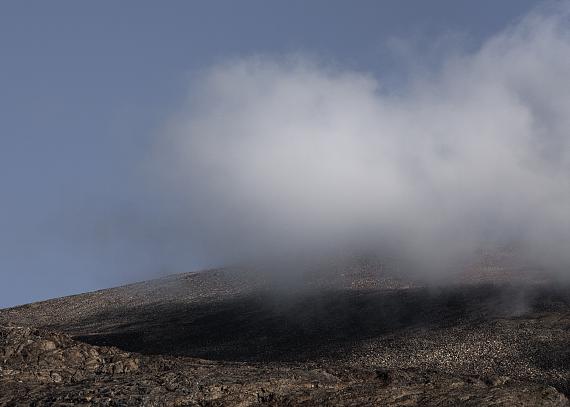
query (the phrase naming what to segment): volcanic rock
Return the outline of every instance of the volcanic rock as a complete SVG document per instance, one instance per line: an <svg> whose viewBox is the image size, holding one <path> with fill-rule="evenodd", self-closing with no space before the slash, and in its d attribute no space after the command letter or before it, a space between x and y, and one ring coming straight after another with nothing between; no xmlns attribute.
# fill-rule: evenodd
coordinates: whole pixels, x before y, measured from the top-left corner
<svg viewBox="0 0 570 407"><path fill-rule="evenodd" d="M448 286L428 286L385 275L387 267L366 266L361 276L355 268L328 278L321 272L308 277L304 288L290 291L273 288L255 273L229 269L176 275L159 280L0 310L0 405L216 406L227 405L342 405L569 406L570 383L570 287L532 280L523 282L481 279Z"/></svg>

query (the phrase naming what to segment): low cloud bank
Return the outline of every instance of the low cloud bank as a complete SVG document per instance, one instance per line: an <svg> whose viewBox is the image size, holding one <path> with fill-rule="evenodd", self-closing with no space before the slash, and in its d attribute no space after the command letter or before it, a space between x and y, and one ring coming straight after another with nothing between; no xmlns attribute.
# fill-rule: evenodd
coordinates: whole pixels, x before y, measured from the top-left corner
<svg viewBox="0 0 570 407"><path fill-rule="evenodd" d="M215 66L194 80L189 103L175 115L156 141L152 171L168 211L180 229L185 247L221 264L270 256L303 256L340 250L369 252L409 259L428 273L442 272L467 259L481 244L514 243L538 265L564 273L570 272L570 28L568 7L556 7L556 13L534 13L490 39L476 53L448 55L438 71L413 75L402 89L384 89L381 76L333 68L304 57L251 57Z"/></svg>

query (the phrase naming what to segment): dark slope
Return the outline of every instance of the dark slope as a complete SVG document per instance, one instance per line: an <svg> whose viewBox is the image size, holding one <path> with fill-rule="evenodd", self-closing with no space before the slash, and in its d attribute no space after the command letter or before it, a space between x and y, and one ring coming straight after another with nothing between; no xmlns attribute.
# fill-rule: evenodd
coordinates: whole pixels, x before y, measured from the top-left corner
<svg viewBox="0 0 570 407"><path fill-rule="evenodd" d="M102 291L37 303L0 311L4 352L1 374L0 403L21 402L31 399L47 404L67 399L74 403L121 405L236 405L268 404L315 405L386 405L569 405L564 395L570 394L570 291L567 286L528 282L512 285L497 273L495 279L470 278L470 282L443 288L424 287L391 277L381 267L364 267L306 276L300 285L288 287L268 281L266 276L235 270L219 270L186 274ZM68 359L68 348L80 347L82 354L114 352L119 356L79 365ZM43 350L45 336L69 335L75 339L60 340L55 349ZM129 369L104 367L122 360L135 360ZM40 328L27 330L18 326Z"/></svg>

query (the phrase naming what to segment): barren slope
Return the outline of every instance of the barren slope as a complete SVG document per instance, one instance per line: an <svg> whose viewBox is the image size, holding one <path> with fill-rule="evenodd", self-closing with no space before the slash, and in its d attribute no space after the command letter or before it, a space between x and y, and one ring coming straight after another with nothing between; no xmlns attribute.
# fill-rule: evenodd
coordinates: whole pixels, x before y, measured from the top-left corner
<svg viewBox="0 0 570 407"><path fill-rule="evenodd" d="M570 386L570 291L567 286L531 281L514 285L499 279L478 278L446 288L423 287L391 277L380 267L362 264L329 274L308 276L301 288L277 290L254 273L235 270L219 270L178 275L158 280L38 303L0 311L0 404L28 404L32 399L39 404L66 403L103 405L251 405L255 404L334 405L567 405Z"/></svg>

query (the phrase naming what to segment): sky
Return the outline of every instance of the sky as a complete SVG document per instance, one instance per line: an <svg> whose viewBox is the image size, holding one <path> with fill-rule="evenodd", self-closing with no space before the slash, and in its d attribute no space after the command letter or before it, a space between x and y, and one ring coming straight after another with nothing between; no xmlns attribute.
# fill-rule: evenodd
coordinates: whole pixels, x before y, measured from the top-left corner
<svg viewBox="0 0 570 407"><path fill-rule="evenodd" d="M160 3L147 1L50 2L18 0L0 4L0 307L104 288L172 272L191 271L223 261L211 247L233 245L216 237L224 227L193 223L184 227L202 227L215 244L188 239L189 244L180 244L187 232L175 230L179 218L205 217L194 202L181 212L170 207L185 204L186 194L166 192L159 188L166 173L167 184L194 180L172 181L172 173L205 171L203 167L181 168L169 164L174 158L156 158L165 148L162 139L177 139L177 128L205 120L209 123L228 120L228 133L251 111L232 108L216 119L218 98L234 97L253 88L262 93L281 81L309 78L308 90L318 81L332 81L324 95L332 100L350 93L359 100L375 94L378 81L387 93L399 94L420 67L421 77L441 70L442 61L450 62L449 54L479 55L468 61L483 61L481 47L544 2L520 0L492 1L447 0L423 1L172 1ZM217 90L223 80L251 82L251 88ZM242 104L260 110L259 98ZM241 232L243 225L229 227L230 235ZM259 80L272 77L267 88ZM383 98L362 107L385 103ZM420 78L420 88L431 80ZM419 116L409 113L403 120ZM435 92L427 91L430 101ZM184 148L175 142L174 149Z"/></svg>

